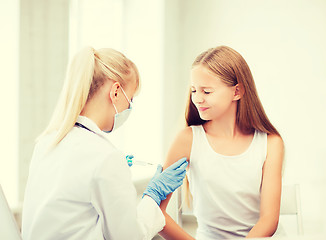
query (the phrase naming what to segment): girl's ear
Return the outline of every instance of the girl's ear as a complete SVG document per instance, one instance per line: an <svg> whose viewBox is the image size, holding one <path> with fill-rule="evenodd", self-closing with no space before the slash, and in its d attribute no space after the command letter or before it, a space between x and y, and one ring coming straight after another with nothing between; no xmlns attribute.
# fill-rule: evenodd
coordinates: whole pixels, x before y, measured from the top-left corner
<svg viewBox="0 0 326 240"><path fill-rule="evenodd" d="M120 87L120 83L118 82L114 82L116 83L112 84L109 94L112 102L115 103L117 100L118 95L118 91Z"/></svg>
<svg viewBox="0 0 326 240"><path fill-rule="evenodd" d="M238 84L233 87L235 87L234 96L234 100L236 101L241 99L244 93L243 87L242 84Z"/></svg>

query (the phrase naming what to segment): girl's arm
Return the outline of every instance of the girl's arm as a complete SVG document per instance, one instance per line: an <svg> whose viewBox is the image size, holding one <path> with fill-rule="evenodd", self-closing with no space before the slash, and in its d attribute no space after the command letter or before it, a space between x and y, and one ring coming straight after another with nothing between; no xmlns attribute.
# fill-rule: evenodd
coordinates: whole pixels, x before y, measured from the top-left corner
<svg viewBox="0 0 326 240"><path fill-rule="evenodd" d="M192 144L192 129L189 127L187 127L178 134L169 151L165 162L163 168L167 168L179 159L186 156L189 162L190 153ZM166 199L162 201L160 207L165 217L166 223L165 227L163 229L159 234L163 237L168 240L172 240L176 239L178 240L195 239L186 232L167 214L166 209L172 195L172 192Z"/></svg>
<svg viewBox="0 0 326 240"><path fill-rule="evenodd" d="M248 234L246 238L263 237L269 237L273 235L276 230L278 225L280 206L281 193L282 181L282 169L284 154L284 148L283 141L281 137L277 135L268 135L267 140L267 157L264 164L263 169L262 185L261 194L260 213L260 217L258 221Z"/></svg>

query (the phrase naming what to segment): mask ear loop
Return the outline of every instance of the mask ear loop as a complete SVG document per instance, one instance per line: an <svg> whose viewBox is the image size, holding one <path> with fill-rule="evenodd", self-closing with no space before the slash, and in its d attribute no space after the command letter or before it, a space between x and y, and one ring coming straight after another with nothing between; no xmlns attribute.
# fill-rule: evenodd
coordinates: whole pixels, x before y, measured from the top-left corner
<svg viewBox="0 0 326 240"><path fill-rule="evenodd" d="M112 103L116 113L117 115L118 113L117 109L113 103Z"/></svg>
<svg viewBox="0 0 326 240"><path fill-rule="evenodd" d="M120 87L123 93L129 104L129 109L133 108L132 107L132 103L129 99L127 95L121 85L120 86ZM113 104L114 110L115 108L116 113L118 113L116 106Z"/></svg>
<svg viewBox="0 0 326 240"><path fill-rule="evenodd" d="M127 100L129 103L130 105L131 103L131 102L126 94L124 90L121 86L120 84L120 87Z"/></svg>

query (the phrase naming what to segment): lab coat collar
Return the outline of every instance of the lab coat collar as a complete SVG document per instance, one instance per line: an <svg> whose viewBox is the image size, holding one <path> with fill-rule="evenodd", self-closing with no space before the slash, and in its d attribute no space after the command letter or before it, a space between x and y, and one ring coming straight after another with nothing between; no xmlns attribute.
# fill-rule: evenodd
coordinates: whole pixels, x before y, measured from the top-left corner
<svg viewBox="0 0 326 240"><path fill-rule="evenodd" d="M77 122L83 125L90 130L96 134L97 134L106 138L107 137L107 133L103 132L96 124L94 121L84 116L79 115L76 122Z"/></svg>

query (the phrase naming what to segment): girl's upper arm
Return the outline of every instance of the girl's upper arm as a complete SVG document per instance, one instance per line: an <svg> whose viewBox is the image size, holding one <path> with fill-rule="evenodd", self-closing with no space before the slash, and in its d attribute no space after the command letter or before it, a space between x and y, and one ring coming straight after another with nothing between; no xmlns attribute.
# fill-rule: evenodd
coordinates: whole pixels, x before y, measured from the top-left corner
<svg viewBox="0 0 326 240"><path fill-rule="evenodd" d="M189 162L191 148L192 144L192 131L191 127L187 127L178 133L168 152L166 160L163 166L163 169L165 169L171 165L175 162L184 157L188 157L187 158Z"/></svg>
<svg viewBox="0 0 326 240"><path fill-rule="evenodd" d="M186 157L189 161L192 143L192 131L191 127L187 127L178 133L168 152L166 160L163 166L163 169L165 169L180 159L184 157ZM171 197L172 193L168 195L166 199L162 201L160 207L163 212L164 212L166 208Z"/></svg>
<svg viewBox="0 0 326 240"><path fill-rule="evenodd" d="M263 168L263 174L261 194L261 200L260 217L267 217L276 221L278 221L279 215L281 194L282 182L282 170L284 154L284 144L282 138L279 136L274 134L272 135L268 135L267 140L267 156Z"/></svg>

